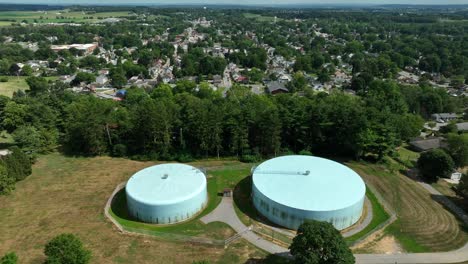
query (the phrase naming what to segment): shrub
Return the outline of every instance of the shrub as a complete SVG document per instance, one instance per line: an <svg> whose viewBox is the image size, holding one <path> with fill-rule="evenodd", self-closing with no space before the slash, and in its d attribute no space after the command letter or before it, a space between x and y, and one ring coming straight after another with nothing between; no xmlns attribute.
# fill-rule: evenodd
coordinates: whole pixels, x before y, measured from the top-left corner
<svg viewBox="0 0 468 264"><path fill-rule="evenodd" d="M254 155L249 155L245 154L247 155L243 155L240 157L240 161L246 163L252 163L257 162L261 159L258 156Z"/></svg>
<svg viewBox="0 0 468 264"><path fill-rule="evenodd" d="M16 264L18 260L16 253L12 252L5 254L0 260L0 264Z"/></svg>
<svg viewBox="0 0 468 264"><path fill-rule="evenodd" d="M194 160L194 159L190 154L184 153L183 154L179 154L177 157L177 161L184 163L190 162Z"/></svg>
<svg viewBox="0 0 468 264"><path fill-rule="evenodd" d="M45 264L86 264L90 262L91 256L91 252L83 247L82 243L75 235L71 234L61 234L52 239L45 247L44 252L47 257Z"/></svg>
<svg viewBox="0 0 468 264"><path fill-rule="evenodd" d="M0 82L4 82L2 83L7 82L9 81L7 77L0 77Z"/></svg>
<svg viewBox="0 0 468 264"><path fill-rule="evenodd" d="M122 144L117 144L113 146L112 155L116 157L125 157L127 153L127 149L126 145Z"/></svg>
<svg viewBox="0 0 468 264"><path fill-rule="evenodd" d="M311 152L307 150L302 150L297 154L302 155L307 155L312 156L313 155L312 152Z"/></svg>

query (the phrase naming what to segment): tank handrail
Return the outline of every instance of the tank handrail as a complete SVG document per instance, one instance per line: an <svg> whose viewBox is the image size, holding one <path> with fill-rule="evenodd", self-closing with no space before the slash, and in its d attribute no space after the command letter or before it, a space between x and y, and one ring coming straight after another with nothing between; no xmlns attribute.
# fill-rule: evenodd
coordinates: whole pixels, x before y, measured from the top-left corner
<svg viewBox="0 0 468 264"><path fill-rule="evenodd" d="M304 175L306 176L310 174L310 171L308 170L304 172L300 171L276 171L264 170L266 171L258 170L253 170L254 173L265 174L278 174L295 175Z"/></svg>

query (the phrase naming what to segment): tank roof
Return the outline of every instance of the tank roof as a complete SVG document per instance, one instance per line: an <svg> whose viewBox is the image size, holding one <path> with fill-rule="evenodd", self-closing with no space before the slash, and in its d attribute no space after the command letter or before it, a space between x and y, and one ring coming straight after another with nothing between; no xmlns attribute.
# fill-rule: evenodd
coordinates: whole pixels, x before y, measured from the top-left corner
<svg viewBox="0 0 468 264"><path fill-rule="evenodd" d="M266 161L253 169L253 183L257 190L272 200L280 204L302 210L319 211L330 211L344 208L353 205L364 197L366 188L364 182L358 174L349 168L341 164L334 161L318 157L297 155L291 155L274 158Z"/></svg>
<svg viewBox="0 0 468 264"><path fill-rule="evenodd" d="M153 205L158 205L171 204L183 201L189 199L202 191L206 185L206 178L203 172L196 168L185 164L172 163L170 164L162 164L149 167L139 171L132 176L128 181L126 185L126 192L134 199L142 203Z"/></svg>

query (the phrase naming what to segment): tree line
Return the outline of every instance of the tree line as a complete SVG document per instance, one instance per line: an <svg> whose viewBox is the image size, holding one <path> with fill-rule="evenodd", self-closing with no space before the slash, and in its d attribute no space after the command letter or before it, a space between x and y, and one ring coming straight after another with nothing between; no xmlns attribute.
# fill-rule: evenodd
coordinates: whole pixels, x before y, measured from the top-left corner
<svg viewBox="0 0 468 264"><path fill-rule="evenodd" d="M99 99L91 95L75 94L67 91L61 82L45 82L36 76L27 81L32 87L27 93L19 92L12 99L0 97L0 119L2 127L11 133L20 147L32 154L45 153L60 145L65 152L83 155L102 155L106 154L144 159L182 160L197 157L222 156L236 156L244 160L253 160L285 153L297 153L301 151L311 151L318 154L336 156L346 156L354 158L367 157L378 159L393 152L394 148L410 138L418 135L423 123L422 114L426 115L441 110L457 110L457 105L464 105L456 98L444 97L436 91L430 99L417 87L400 86L393 82L373 81L360 97L337 91L330 94L304 91L302 96L295 94L283 94L274 96L253 94L246 86L235 86L223 96L221 92L212 90L207 83L196 84L190 81L180 81L173 87L164 83L148 91L137 87L128 89L126 98L120 102Z"/></svg>

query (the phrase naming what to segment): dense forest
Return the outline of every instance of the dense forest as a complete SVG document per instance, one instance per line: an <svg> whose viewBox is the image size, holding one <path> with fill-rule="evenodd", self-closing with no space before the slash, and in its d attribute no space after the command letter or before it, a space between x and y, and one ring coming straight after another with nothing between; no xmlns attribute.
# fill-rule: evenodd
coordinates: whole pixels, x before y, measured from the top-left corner
<svg viewBox="0 0 468 264"><path fill-rule="evenodd" d="M306 151L324 155L345 156L356 158L370 156L379 159L392 152L394 148L410 138L418 135L423 123L423 117L436 112L451 112L461 109L464 100L450 97L444 91L423 86L400 86L392 82L373 81L364 96L354 96L340 92L330 93L306 93L303 97L296 94L268 95L255 95L244 86L234 86L224 98L203 82L198 88L194 82L180 81L173 89L168 85L162 84L148 91L138 88L130 88L124 101L119 102L99 99L91 95L79 95L64 90L64 85L59 82L54 83L45 81L42 77L30 77L29 82L31 90L26 93L18 92L12 99L1 97L0 115L2 127L12 134L19 146L31 153L44 153L50 151L59 143L67 153L86 155L101 155L128 156L141 159L185 160L194 157L223 156L237 156L247 161L285 153Z"/></svg>

